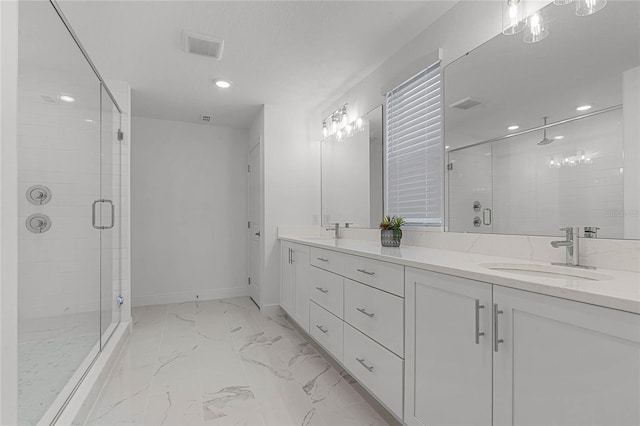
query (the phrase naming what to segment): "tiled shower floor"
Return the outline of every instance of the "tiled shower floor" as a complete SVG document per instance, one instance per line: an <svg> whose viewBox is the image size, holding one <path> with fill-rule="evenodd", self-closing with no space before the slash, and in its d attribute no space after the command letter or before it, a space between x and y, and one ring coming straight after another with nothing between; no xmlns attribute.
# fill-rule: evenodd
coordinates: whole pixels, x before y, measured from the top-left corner
<svg viewBox="0 0 640 426"><path fill-rule="evenodd" d="M23 425L35 425L45 413L91 351L97 351L99 333L96 313L81 313L79 314L39 318L20 321L18 352L18 424Z"/></svg>
<svg viewBox="0 0 640 426"><path fill-rule="evenodd" d="M265 318L248 297L231 299L134 308L133 313L133 332L86 424L118 425L125 424L176 425L387 425L354 389L350 377L337 371L282 317Z"/></svg>

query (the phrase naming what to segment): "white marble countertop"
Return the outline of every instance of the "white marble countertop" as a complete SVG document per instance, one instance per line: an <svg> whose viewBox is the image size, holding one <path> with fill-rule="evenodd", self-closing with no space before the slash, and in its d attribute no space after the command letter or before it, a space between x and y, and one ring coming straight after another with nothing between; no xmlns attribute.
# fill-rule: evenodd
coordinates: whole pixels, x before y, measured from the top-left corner
<svg viewBox="0 0 640 426"><path fill-rule="evenodd" d="M488 269L481 264L500 263L543 265L550 265L545 263L519 259L482 255L456 251L410 246L403 246L396 248L381 247L380 243L365 240L304 237L280 236L282 240L346 253L460 277L576 301L640 314L640 273L598 268L594 273L608 276L606 280L595 281L569 277L558 277L526 276L512 272Z"/></svg>

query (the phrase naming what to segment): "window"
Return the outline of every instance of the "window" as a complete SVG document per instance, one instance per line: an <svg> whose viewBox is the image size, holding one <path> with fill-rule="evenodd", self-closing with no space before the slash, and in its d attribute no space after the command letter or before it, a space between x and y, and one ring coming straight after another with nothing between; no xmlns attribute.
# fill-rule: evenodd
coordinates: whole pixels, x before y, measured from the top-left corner
<svg viewBox="0 0 640 426"><path fill-rule="evenodd" d="M386 94L386 177L385 206L387 214L402 216L408 225L442 226L442 189L443 183L441 129L441 78L440 63L437 62Z"/></svg>

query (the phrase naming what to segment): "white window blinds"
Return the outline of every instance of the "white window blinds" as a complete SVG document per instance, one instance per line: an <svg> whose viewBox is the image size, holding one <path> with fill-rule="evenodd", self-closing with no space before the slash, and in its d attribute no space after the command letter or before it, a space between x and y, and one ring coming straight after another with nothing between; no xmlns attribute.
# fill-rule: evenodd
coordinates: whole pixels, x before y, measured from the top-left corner
<svg viewBox="0 0 640 426"><path fill-rule="evenodd" d="M443 186L441 132L441 78L440 63L438 62L386 94L386 214L402 216L407 224L437 226L441 226L442 186Z"/></svg>

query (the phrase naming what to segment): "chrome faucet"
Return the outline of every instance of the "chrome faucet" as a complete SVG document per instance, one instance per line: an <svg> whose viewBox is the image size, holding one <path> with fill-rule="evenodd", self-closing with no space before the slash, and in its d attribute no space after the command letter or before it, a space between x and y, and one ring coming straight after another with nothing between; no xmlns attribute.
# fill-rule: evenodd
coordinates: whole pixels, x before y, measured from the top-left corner
<svg viewBox="0 0 640 426"><path fill-rule="evenodd" d="M567 227L559 229L566 232L566 237L564 241L552 241L551 244L553 248L566 247L566 263L557 263L553 262L552 265L557 265L583 268L590 269L596 269L593 267L579 265L579 227Z"/></svg>
<svg viewBox="0 0 640 426"><path fill-rule="evenodd" d="M340 237L340 227L339 229L340 224L338 223L332 223L333 227L329 227L324 229L328 231L330 230L334 230L335 234L334 237L337 239L341 238Z"/></svg>

